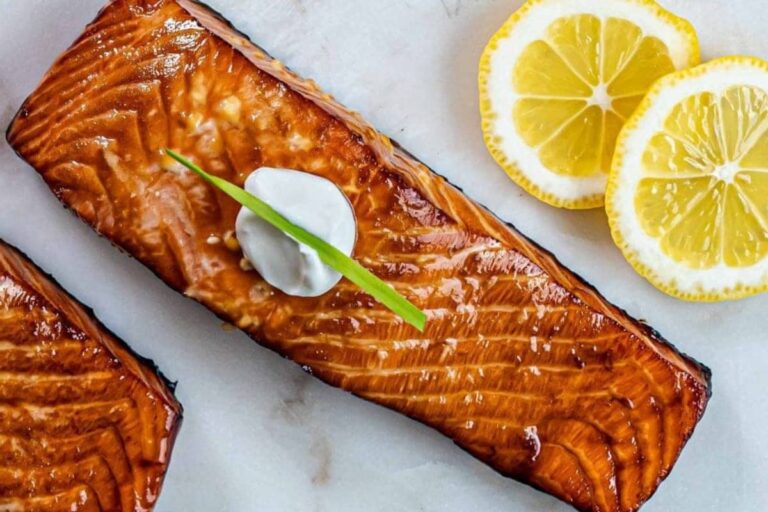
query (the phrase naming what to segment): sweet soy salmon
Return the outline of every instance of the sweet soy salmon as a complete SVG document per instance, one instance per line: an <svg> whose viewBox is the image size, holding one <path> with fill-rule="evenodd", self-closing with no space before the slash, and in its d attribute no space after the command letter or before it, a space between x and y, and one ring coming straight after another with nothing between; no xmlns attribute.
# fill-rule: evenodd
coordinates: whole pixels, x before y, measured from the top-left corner
<svg viewBox="0 0 768 512"><path fill-rule="evenodd" d="M63 291L22 254L0 240L0 512L149 512L155 504L167 469L182 412L168 384L151 365L136 355L96 321L86 309Z"/></svg>
<svg viewBox="0 0 768 512"><path fill-rule="evenodd" d="M244 330L255 340L289 358L323 381L424 422L503 474L544 490L582 510L601 512L634 511L649 498L667 475L704 412L711 389L708 369L680 353L648 327L628 317L550 255L478 205L309 81L298 77L205 6L188 0L116 0L109 4L70 49L60 57L18 113L7 135L12 147L39 172L56 196L100 233L142 261L171 286ZM239 205L163 155L164 146L184 154L210 172L241 186L246 176L260 166L293 168L320 175L335 182L351 200L359 226L354 257L428 314L426 331L419 333L345 279L321 298L292 298L267 285L256 272L241 264L242 255L232 234Z"/></svg>

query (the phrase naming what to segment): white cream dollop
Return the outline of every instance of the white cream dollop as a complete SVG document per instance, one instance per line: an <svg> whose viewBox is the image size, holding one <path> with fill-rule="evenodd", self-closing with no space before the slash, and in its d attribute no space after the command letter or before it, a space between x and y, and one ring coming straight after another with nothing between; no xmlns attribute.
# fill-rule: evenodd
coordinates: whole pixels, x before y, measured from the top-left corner
<svg viewBox="0 0 768 512"><path fill-rule="evenodd" d="M348 256L353 253L357 232L354 212L346 195L331 181L309 173L288 169L261 167L250 174L246 180L243 188L265 202L289 220L332 245ZM305 297L319 296L327 292L341 279L341 275L321 261L317 252L270 225L244 206L239 212L236 222L237 238L246 258L268 283L289 295Z"/></svg>

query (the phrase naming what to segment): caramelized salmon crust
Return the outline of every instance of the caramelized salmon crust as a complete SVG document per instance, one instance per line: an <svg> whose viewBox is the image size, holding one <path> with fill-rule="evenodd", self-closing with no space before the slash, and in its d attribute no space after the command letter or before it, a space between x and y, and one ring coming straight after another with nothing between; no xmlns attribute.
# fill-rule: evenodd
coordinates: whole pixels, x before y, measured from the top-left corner
<svg viewBox="0 0 768 512"><path fill-rule="evenodd" d="M20 111L7 133L11 144L43 177L57 197L99 232L137 257L169 284L324 381L428 424L498 471L546 491L582 510L605 512L636 510L666 477L704 411L709 395L709 370L675 350L650 329L627 316L544 251L465 196L351 112L259 49L210 9L189 0L116 0L107 6L74 45L59 58ZM335 182L349 197L359 222L355 258L428 313L427 329L421 334L346 280L319 298L292 298L267 285L242 259L233 231L238 205L162 154L166 146L186 155L210 172L239 185L258 166L286 167L317 174Z"/></svg>
<svg viewBox="0 0 768 512"><path fill-rule="evenodd" d="M0 510L35 512L106 511L113 512L147 512L152 509L160 491L181 417L181 408L162 377L93 319L91 315L17 251L0 241Z"/></svg>

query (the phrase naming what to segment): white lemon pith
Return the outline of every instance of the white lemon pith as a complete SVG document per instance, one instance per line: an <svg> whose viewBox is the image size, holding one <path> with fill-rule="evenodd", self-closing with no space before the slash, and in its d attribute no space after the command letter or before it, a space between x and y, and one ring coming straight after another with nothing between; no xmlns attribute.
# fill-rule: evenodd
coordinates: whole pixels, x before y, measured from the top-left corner
<svg viewBox="0 0 768 512"><path fill-rule="evenodd" d="M663 78L653 86L619 136L607 191L606 206L614 240L637 271L663 291L682 299L708 301L740 298L768 290L768 63L757 59L742 57L728 57Z"/></svg>
<svg viewBox="0 0 768 512"><path fill-rule="evenodd" d="M699 48L695 32L689 23L668 13L651 0L530 0L508 20L489 42L481 58L479 76L480 106L484 139L492 155L514 180L531 194L552 205L571 208L589 208L601 205L616 138L622 126L653 82L662 75L698 64Z"/></svg>

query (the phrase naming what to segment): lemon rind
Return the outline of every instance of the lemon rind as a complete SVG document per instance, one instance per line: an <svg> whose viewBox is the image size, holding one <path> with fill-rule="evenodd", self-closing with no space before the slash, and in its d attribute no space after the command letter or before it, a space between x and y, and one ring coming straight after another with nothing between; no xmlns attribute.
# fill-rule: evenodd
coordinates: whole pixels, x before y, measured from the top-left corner
<svg viewBox="0 0 768 512"><path fill-rule="evenodd" d="M610 228L611 235L615 243L634 270L662 292L679 299L694 302L715 302L742 299L768 291L768 269L762 277L763 282L747 283L740 282L717 289L703 289L699 286L698 291L687 291L679 288L676 276L669 278L662 277L658 271L642 261L637 251L626 239L620 219L622 214L614 201L622 181L622 170L625 166L626 146L630 137L661 94L670 88L683 82L703 76L713 70L731 67L751 68L764 72L768 78L768 62L756 57L737 55L718 58L696 67L675 72L661 78L653 84L637 108L624 125L618 137L607 185L605 206ZM655 242L655 238L647 237Z"/></svg>
<svg viewBox="0 0 768 512"><path fill-rule="evenodd" d="M555 207L570 209L589 209L601 207L605 204L605 192L586 195L573 199L566 199L542 188L524 173L515 161L511 160L496 142L497 135L493 132L492 123L498 114L493 110L487 88L491 57L501 41L506 38L522 19L536 6L553 0L529 0L516 10L494 34L485 47L479 61L478 86L480 99L479 106L483 139L488 150L496 162L509 175L511 179L527 192L543 202ZM676 32L684 35L687 42L687 67L694 66L700 62L700 46L695 29L689 21L665 9L654 0L622 0L623 2L635 4L648 9L655 18L673 27ZM550 171L542 166L545 173Z"/></svg>

